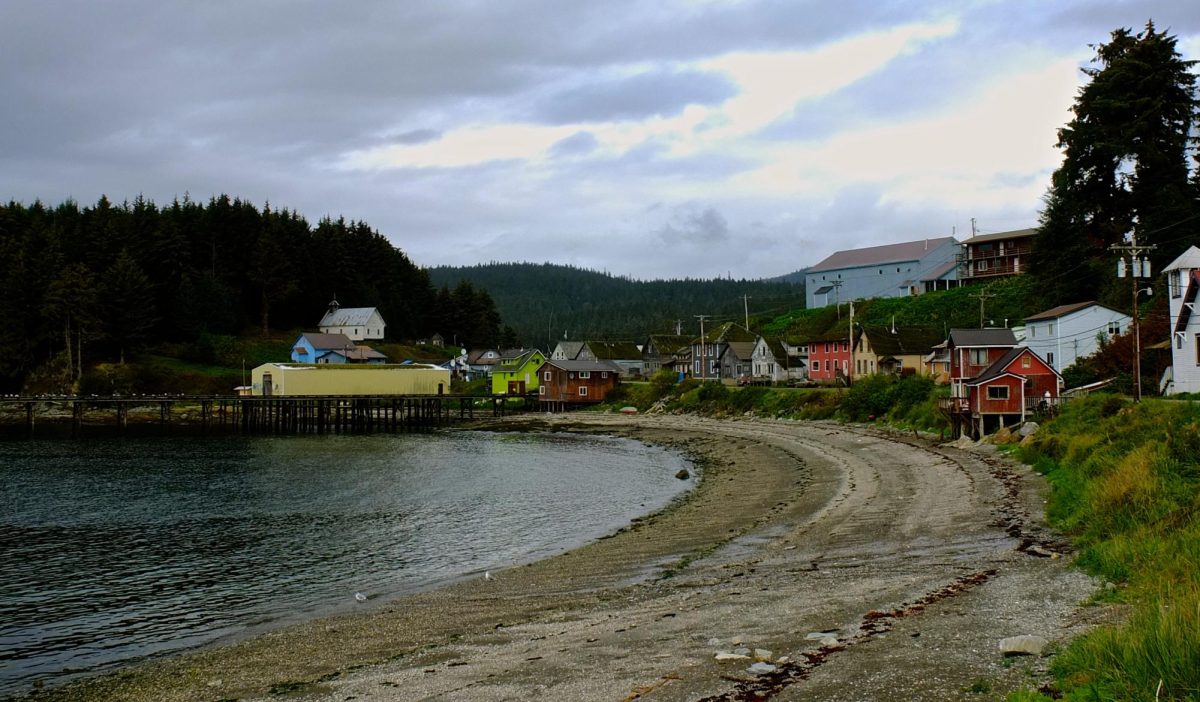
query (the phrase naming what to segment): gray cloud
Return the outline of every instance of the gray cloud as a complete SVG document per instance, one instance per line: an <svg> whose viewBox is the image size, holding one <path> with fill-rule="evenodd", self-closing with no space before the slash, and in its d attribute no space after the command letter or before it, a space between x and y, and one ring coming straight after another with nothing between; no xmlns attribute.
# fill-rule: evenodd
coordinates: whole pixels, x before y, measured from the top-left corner
<svg viewBox="0 0 1200 702"><path fill-rule="evenodd" d="M534 108L535 117L553 124L599 121L620 121L658 116L663 117L675 116L690 104L710 105L719 103L736 94L739 89L724 75L690 71L657 71L641 73L633 76L607 79L572 86L547 96Z"/></svg>
<svg viewBox="0 0 1200 702"><path fill-rule="evenodd" d="M713 207L700 208L693 206L676 209L669 221L656 231L656 235L664 243L668 245L684 244L690 246L705 246L722 243L728 240L730 235L728 221Z"/></svg>

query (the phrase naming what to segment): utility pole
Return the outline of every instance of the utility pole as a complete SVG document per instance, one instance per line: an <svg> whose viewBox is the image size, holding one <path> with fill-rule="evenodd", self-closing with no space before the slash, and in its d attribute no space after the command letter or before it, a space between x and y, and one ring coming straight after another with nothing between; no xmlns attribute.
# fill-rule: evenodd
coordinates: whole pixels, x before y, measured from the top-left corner
<svg viewBox="0 0 1200 702"><path fill-rule="evenodd" d="M712 315L693 315L700 321L700 366L701 380L706 379L706 366L705 351L706 341L704 329L704 321Z"/></svg>
<svg viewBox="0 0 1200 702"><path fill-rule="evenodd" d="M847 386L851 385L851 380L855 371L855 349L854 326L854 314L853 299L849 303L849 346L850 354L849 365L846 371L846 378Z"/></svg>
<svg viewBox="0 0 1200 702"><path fill-rule="evenodd" d="M1144 255L1155 249L1156 245L1138 245L1136 232L1131 232L1127 244L1113 244L1108 248L1119 256L1117 264L1117 278L1130 277L1131 284L1134 340L1133 371L1134 401L1139 403L1142 395L1140 352L1140 328L1138 312L1138 294L1144 290L1139 289L1138 278L1149 278L1151 274L1150 260ZM1152 294L1152 288L1145 288L1146 291ZM1129 259L1127 265L1126 255Z"/></svg>
<svg viewBox="0 0 1200 702"><path fill-rule="evenodd" d="M744 306L745 324L745 328L749 331L748 306L748 301L751 297L747 295L743 295Z"/></svg>
<svg viewBox="0 0 1200 702"><path fill-rule="evenodd" d="M681 320L676 319L675 324L675 328L676 336L682 335L681 326Z"/></svg>
<svg viewBox="0 0 1200 702"><path fill-rule="evenodd" d="M844 282L841 280L836 280L831 282L831 284L834 288L835 292L835 305L837 305L837 316L840 321L840 288Z"/></svg>
<svg viewBox="0 0 1200 702"><path fill-rule="evenodd" d="M995 294L990 294L982 292L968 296L979 299L980 305L980 329L984 328L985 308L985 301L995 296Z"/></svg>

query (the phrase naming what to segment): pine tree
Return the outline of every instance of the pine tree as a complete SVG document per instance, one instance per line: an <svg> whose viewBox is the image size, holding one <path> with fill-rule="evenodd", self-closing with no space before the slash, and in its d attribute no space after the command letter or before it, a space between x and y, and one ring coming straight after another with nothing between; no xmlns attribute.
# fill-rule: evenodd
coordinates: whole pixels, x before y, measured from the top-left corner
<svg viewBox="0 0 1200 702"><path fill-rule="evenodd" d="M1046 297L1063 303L1110 297L1103 292L1115 286L1109 245L1120 242L1127 232L1136 232L1140 243L1163 243L1154 254L1155 270L1182 250L1180 225L1197 213L1195 185L1189 181L1189 167L1195 163L1196 143L1189 137L1200 112L1192 66L1197 62L1183 60L1176 47L1176 39L1148 23L1144 31L1134 35L1130 29L1115 30L1108 43L1096 46L1095 66L1083 69L1091 81L1080 90L1073 108L1074 118L1059 131L1058 147L1064 150L1064 162L1054 174L1032 254L1031 269Z"/></svg>

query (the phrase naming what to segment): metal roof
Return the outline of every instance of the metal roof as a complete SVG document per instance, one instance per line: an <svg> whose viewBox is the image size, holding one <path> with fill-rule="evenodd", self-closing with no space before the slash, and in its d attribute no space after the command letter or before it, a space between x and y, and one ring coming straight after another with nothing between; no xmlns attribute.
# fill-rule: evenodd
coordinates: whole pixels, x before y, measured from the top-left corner
<svg viewBox="0 0 1200 702"><path fill-rule="evenodd" d="M619 373L623 370L617 365L610 361L589 361L567 360L559 360L547 359L543 365L550 365L563 370L576 372L581 371L607 371Z"/></svg>
<svg viewBox="0 0 1200 702"><path fill-rule="evenodd" d="M357 345L344 334L339 333L335 334L325 333L302 333L297 343L301 340L305 339L312 345L315 350L323 350L353 348Z"/></svg>
<svg viewBox="0 0 1200 702"><path fill-rule="evenodd" d="M377 313L377 308L372 307L364 308L340 308L328 311L319 322L318 326L364 326L369 322L372 315Z"/></svg>
<svg viewBox="0 0 1200 702"><path fill-rule="evenodd" d="M1094 301L1089 301L1085 302L1075 303L1065 305L1061 305L1025 318L1026 322L1033 321L1037 321L1049 319L1055 319L1092 306L1097 306L1117 312Z"/></svg>
<svg viewBox="0 0 1200 702"><path fill-rule="evenodd" d="M1200 268L1200 249L1195 246L1191 246L1178 257L1164 268L1164 272L1179 269L1195 269Z"/></svg>
<svg viewBox="0 0 1200 702"><path fill-rule="evenodd" d="M968 239L963 242L964 245L969 245L986 242L1029 237L1035 236L1038 231L1037 227L1025 229L987 234L979 234Z"/></svg>
<svg viewBox="0 0 1200 702"><path fill-rule="evenodd" d="M951 329L949 337L951 344L956 347L994 347L1001 346L1008 347L1015 346L1017 342L1011 329L1005 328L988 328L984 329Z"/></svg>
<svg viewBox="0 0 1200 702"><path fill-rule="evenodd" d="M943 245L959 243L952 237L939 237L885 245L838 251L807 270L806 274L838 269L862 267L906 261L918 261L929 252Z"/></svg>

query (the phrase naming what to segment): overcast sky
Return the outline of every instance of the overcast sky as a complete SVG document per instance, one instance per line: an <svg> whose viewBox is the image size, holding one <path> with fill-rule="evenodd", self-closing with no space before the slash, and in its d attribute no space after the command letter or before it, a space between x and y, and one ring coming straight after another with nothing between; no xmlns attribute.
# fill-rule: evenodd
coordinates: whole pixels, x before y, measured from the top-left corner
<svg viewBox="0 0 1200 702"><path fill-rule="evenodd" d="M223 193L298 211L314 223L324 215L368 221L421 265L524 261L565 263L640 278L781 275L817 262L835 250L970 232L972 217L982 233L1033 227L1051 174L1062 158L1054 145L1096 44L1118 27L1142 28L1148 18L1177 36L1185 58L1200 59L1200 1L1024 0L997 2L734 0L467 0L315 2L302 0L182 1L4 0L0 13L0 199L95 202L102 193L119 202L142 194L162 205L187 193L198 201Z"/></svg>

